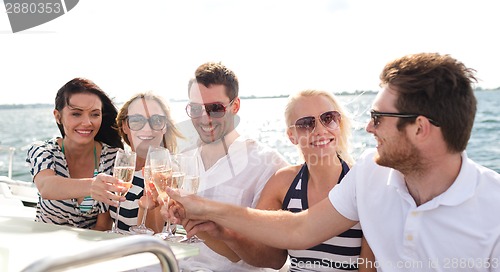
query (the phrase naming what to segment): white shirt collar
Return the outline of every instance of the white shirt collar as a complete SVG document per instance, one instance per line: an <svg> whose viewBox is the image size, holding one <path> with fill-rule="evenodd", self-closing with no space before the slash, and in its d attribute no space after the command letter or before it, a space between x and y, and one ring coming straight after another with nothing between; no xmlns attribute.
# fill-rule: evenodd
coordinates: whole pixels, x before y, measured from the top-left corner
<svg viewBox="0 0 500 272"><path fill-rule="evenodd" d="M465 151L461 153L462 163L459 174L451 186L444 192L433 199L421 205L421 209L432 209L440 205L452 206L456 206L473 197L475 188L477 185L477 180L472 162L468 158ZM404 180L404 175L395 169L392 169L387 180L387 185L394 187L405 200L415 203L413 199L409 194L408 189Z"/></svg>

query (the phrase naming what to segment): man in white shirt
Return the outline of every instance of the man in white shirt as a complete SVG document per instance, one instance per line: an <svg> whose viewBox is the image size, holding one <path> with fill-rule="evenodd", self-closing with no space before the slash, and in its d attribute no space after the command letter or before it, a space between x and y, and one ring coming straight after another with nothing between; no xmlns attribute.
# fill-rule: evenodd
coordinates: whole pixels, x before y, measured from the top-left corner
<svg viewBox="0 0 500 272"><path fill-rule="evenodd" d="M500 217L496 215L500 209L500 175L469 160L464 150L470 137L476 111L476 100L473 93L474 71L450 56L430 53L403 56L387 64L380 76L382 89L375 99L371 113L372 119L365 129L374 135L377 142L376 149L366 151L340 184L331 190L328 198L306 211L294 214L281 211L263 211L241 208L193 197L180 197L173 191L169 192L179 204L169 211L177 217L200 220L187 229L190 235L216 224L233 229L248 237L275 247L303 249L341 233L360 221L366 239L373 250L376 260L372 265L383 271L500 271Z"/></svg>
<svg viewBox="0 0 500 272"><path fill-rule="evenodd" d="M237 117L241 102L238 96L238 80L235 73L220 63L209 62L198 67L195 73L195 77L189 82L189 101L186 110L197 133L196 143L191 152L200 157L204 167L200 172L200 186L198 195L210 199L245 207L255 207L266 182L279 169L288 165L280 154L256 141L242 136L236 131ZM200 247L200 255L180 261L180 265L184 270L241 271L254 271L263 270L244 263L230 248L225 242L211 237L205 232L199 235L206 242L191 244ZM185 221L184 225L190 222Z"/></svg>

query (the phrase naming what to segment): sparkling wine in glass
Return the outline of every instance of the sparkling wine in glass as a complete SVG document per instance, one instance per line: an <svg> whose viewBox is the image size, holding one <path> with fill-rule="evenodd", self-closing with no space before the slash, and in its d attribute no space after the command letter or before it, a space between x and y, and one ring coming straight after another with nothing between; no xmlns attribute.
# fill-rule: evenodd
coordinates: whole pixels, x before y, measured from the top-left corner
<svg viewBox="0 0 500 272"><path fill-rule="evenodd" d="M194 194L197 194L199 188L200 182L200 161L198 155L181 154L177 154L176 158L180 172L184 174L181 184L179 184L180 192L182 196ZM198 243L204 241L195 235L195 236L181 240L180 242L189 243Z"/></svg>
<svg viewBox="0 0 500 272"><path fill-rule="evenodd" d="M176 189L175 185L177 185L173 183L173 177L172 162L169 150L165 148L161 147L150 147L149 152L148 150L149 155L151 170L151 178L154 184L160 198L164 199L168 197L168 195L165 190L170 187ZM161 233L154 235L165 240L172 241L177 241L183 238L178 236L177 236L171 231L170 226L170 220L167 220L166 225ZM163 204L168 206L168 201Z"/></svg>
<svg viewBox="0 0 500 272"><path fill-rule="evenodd" d="M115 162L113 170L113 176L125 183L123 184L127 189L127 191L118 193L117 194L124 197L132 185L132 181L134 176L136 159L136 153L132 151L119 150L116 155ZM115 220L112 230L108 232L115 233L120 233L118 226L118 220L121 202L118 202L116 213Z"/></svg>

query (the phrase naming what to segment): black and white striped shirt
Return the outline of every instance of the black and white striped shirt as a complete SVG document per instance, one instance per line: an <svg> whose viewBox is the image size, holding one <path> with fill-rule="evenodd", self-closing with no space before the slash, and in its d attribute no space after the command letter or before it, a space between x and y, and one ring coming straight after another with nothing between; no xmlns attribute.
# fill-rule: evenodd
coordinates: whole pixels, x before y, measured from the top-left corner
<svg viewBox="0 0 500 272"><path fill-rule="evenodd" d="M290 271L357 271L357 262L361 249L362 232L359 223L351 229L318 245L312 247L306 250L288 250L290 261ZM308 181L309 175L307 165L304 164L292 183L287 193L283 202L282 209L297 212L308 209L309 207L307 196ZM348 164L341 160L342 166L342 172L339 178L339 183L344 176L349 170Z"/></svg>
<svg viewBox="0 0 500 272"><path fill-rule="evenodd" d="M90 210L82 212L76 199L56 200L49 200L43 199L39 194L39 201L36 208L36 217L35 221L89 229L95 226L98 214L108 211L108 206L100 202L94 201ZM30 172L33 178L42 170L50 169L54 171L56 175L68 178L70 178L68 166L63 152L57 142L56 138L43 142L36 142L29 148L26 161L30 164L31 169ZM111 175L116 154L119 148L110 147L109 145L102 143L102 149L99 161L99 172Z"/></svg>

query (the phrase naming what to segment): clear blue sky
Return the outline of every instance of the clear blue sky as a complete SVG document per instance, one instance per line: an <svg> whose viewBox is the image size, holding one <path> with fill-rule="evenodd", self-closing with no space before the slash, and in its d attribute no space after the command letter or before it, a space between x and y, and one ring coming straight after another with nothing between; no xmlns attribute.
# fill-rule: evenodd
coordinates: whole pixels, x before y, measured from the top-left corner
<svg viewBox="0 0 500 272"><path fill-rule="evenodd" d="M198 65L207 61L221 61L236 72L240 80L240 94L244 96L289 94L305 88L319 88L332 91L377 90L379 73L386 62L406 54L426 51L450 54L478 71L479 86L485 88L500 88L499 64L500 54L498 37L500 1L488 0L376 0L304 1L288 0L197 0L174 1L156 0L81 0L75 8L57 19L29 30L13 34L4 7L0 7L0 104L52 103L57 90L66 82L77 76L90 78L119 102L140 91L153 90L167 98L186 98L186 84Z"/></svg>

